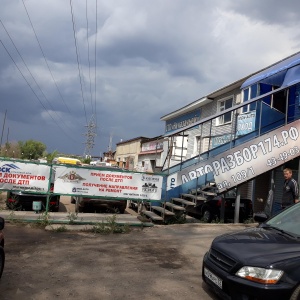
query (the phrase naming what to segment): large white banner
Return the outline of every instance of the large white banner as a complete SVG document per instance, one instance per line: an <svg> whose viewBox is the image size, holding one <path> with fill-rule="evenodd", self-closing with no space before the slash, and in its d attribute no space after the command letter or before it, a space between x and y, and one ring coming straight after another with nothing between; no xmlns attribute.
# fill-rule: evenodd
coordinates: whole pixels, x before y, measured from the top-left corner
<svg viewBox="0 0 300 300"><path fill-rule="evenodd" d="M50 174L51 167L48 165L35 164L16 161L10 161L2 160L0 163L0 189L5 190L18 190L36 192L43 193L47 193L48 189Z"/></svg>
<svg viewBox="0 0 300 300"><path fill-rule="evenodd" d="M112 171L77 167L55 166L55 176L54 193L88 196L110 197L114 197L138 199L159 200L161 199L163 177L158 175Z"/></svg>
<svg viewBox="0 0 300 300"><path fill-rule="evenodd" d="M299 136L300 128L300 120L299 120L284 126L269 133L261 136L209 159L189 167L176 173L169 175L167 181L167 190L171 189L209 173L213 173L215 181L220 192L225 191L232 187L252 179L261 174L275 168L300 155L300 140Z"/></svg>

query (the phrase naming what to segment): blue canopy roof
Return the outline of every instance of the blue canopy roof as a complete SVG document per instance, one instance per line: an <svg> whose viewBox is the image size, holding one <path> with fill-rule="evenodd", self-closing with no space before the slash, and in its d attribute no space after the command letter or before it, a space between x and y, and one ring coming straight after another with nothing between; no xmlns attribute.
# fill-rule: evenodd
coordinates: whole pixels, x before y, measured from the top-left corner
<svg viewBox="0 0 300 300"><path fill-rule="evenodd" d="M241 89L249 86L259 82L269 84L280 86L284 85L286 86L291 85L292 82L296 83L300 81L300 72L297 70L300 64L300 52L299 52L277 63L254 75L249 78L242 84ZM289 79L287 80L285 79L289 73ZM292 68L294 71L291 72Z"/></svg>

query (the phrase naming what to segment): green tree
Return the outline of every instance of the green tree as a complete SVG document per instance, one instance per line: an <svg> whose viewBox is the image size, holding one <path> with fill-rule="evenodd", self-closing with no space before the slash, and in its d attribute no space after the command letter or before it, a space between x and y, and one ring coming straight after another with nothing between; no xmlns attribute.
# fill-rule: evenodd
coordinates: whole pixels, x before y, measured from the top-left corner
<svg viewBox="0 0 300 300"><path fill-rule="evenodd" d="M28 140L24 142L20 141L19 140L19 144L21 152L21 158L24 159L33 159L35 160L43 156L43 154L46 149L46 145L41 142L33 140Z"/></svg>
<svg viewBox="0 0 300 300"><path fill-rule="evenodd" d="M3 146L1 147L0 152L0 156L4 157L13 158L20 158L21 156L21 151L18 143L16 142L8 142Z"/></svg>
<svg viewBox="0 0 300 300"><path fill-rule="evenodd" d="M84 162L82 163L89 164L90 164L91 160L91 158L89 157L84 158L82 161Z"/></svg>
<svg viewBox="0 0 300 300"><path fill-rule="evenodd" d="M54 158L58 156L58 151L56 150L51 153L49 153L45 155L47 157L47 161L50 165L51 164Z"/></svg>

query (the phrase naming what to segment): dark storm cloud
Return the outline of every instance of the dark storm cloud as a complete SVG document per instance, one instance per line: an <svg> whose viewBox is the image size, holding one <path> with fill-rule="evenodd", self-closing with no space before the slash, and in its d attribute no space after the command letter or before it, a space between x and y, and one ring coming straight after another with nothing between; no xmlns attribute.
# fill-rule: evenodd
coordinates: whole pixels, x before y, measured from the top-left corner
<svg viewBox="0 0 300 300"><path fill-rule="evenodd" d="M241 14L245 15L249 18L260 21L264 23L277 24L284 24L288 25L299 22L299 18L300 2L297 0L284 1L278 0L263 0L265 1L257 0L252 0L250 1L231 1L229 6L237 12Z"/></svg>

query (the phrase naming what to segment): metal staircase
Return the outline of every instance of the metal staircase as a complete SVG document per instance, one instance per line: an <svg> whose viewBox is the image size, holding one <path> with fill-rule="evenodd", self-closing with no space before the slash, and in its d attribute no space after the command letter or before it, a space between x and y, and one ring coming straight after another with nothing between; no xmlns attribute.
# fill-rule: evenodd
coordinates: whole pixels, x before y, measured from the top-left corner
<svg viewBox="0 0 300 300"><path fill-rule="evenodd" d="M300 156L300 109L299 102L300 86L299 84L286 93L285 106L281 111L270 105L270 98L276 94L286 92L284 87L257 97L200 121L185 128L166 135L172 140L174 136L185 136L189 130L193 130L197 125L200 132L205 131L211 134L217 119L228 113L233 115L232 128L228 131L231 137L229 141L217 147L213 147L210 141L208 151L201 152L199 149L199 154L188 159L181 158L180 163L170 165L172 153L170 146L163 170L166 176L165 188L162 192L162 199L160 203L151 204L149 208L142 210L142 214L155 221L165 222L178 214L185 214L187 206L195 206L200 201L206 201L209 197L213 197L217 194L223 193L254 179L261 174L272 171L289 161ZM244 107L256 106L254 126L249 132L241 133L238 129L238 119ZM216 182L213 187L209 182ZM158 220L156 215L160 217Z"/></svg>

